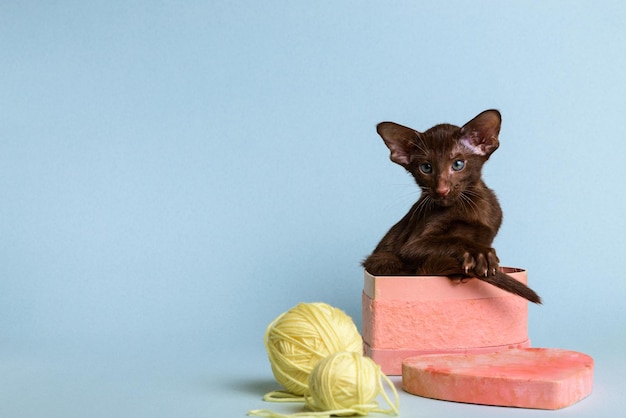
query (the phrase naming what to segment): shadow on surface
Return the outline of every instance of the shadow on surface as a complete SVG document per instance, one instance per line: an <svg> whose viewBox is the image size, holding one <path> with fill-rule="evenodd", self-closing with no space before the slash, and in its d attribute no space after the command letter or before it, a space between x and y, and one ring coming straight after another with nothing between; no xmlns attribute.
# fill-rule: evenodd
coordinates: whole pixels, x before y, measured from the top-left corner
<svg viewBox="0 0 626 418"><path fill-rule="evenodd" d="M281 385L272 379L234 379L231 381L225 382L230 389L249 394L257 395L261 398L268 392L282 389Z"/></svg>
<svg viewBox="0 0 626 418"><path fill-rule="evenodd" d="M213 392L218 391L252 395L256 396L260 399L267 393L273 391L282 389L281 385L274 380L269 378L267 379L252 378L248 379L241 377L237 377L217 379L207 377L196 379L195 386L199 386L204 390Z"/></svg>

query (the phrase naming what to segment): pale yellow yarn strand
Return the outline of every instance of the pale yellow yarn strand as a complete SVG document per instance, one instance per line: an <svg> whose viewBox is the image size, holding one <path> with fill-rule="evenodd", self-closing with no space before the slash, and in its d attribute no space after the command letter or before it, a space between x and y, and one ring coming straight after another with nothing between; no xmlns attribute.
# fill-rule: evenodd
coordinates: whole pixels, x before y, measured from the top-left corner
<svg viewBox="0 0 626 418"><path fill-rule="evenodd" d="M263 400L269 402L287 403L291 403L304 402L306 397L302 396L296 395L286 391L273 391L264 395Z"/></svg>
<svg viewBox="0 0 626 418"><path fill-rule="evenodd" d="M309 394L305 396L307 406L311 411L286 415L267 410L251 410L247 414L268 418L320 418L334 416L349 416L356 415L365 416L372 412L393 415L398 415L399 397L394 385L389 379L371 359L354 352L339 352L330 355L318 363L310 375L309 382ZM390 408L382 409L376 400L378 396L382 397ZM384 388L385 382L394 394L394 402L390 399Z"/></svg>
<svg viewBox="0 0 626 418"><path fill-rule="evenodd" d="M274 319L268 327L264 335L264 340L273 373L277 381L291 394L302 396L308 392L308 379L311 372L318 362L329 355L341 351L350 351L362 354L362 339L352 319L342 311L324 303L301 303ZM285 402L288 397L281 395L279 401Z"/></svg>

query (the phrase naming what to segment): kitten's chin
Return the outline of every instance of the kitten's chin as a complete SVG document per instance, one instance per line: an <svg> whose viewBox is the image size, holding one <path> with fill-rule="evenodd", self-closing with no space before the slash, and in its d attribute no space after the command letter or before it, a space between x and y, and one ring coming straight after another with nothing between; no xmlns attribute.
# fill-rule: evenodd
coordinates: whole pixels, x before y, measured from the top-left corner
<svg viewBox="0 0 626 418"><path fill-rule="evenodd" d="M442 198L443 197L433 198L434 202L437 206L444 207L449 207L453 205L455 203L457 199L453 197L449 196L448 197Z"/></svg>

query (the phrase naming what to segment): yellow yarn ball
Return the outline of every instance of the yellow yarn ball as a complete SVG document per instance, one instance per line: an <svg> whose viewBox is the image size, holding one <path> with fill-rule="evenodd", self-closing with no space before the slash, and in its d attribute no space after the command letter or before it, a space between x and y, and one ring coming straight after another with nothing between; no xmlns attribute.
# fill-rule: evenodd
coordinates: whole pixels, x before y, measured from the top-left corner
<svg viewBox="0 0 626 418"><path fill-rule="evenodd" d="M273 373L276 379L289 392L296 395L303 395L308 393L308 385L309 375L318 362L331 354L344 351L363 353L362 339L352 319L342 311L324 303L300 303L274 320L268 327L264 336L264 340Z"/></svg>
<svg viewBox="0 0 626 418"><path fill-rule="evenodd" d="M370 412L379 412L397 414L397 394L394 387L382 373L379 366L374 363L370 358L364 357L360 354L351 352L340 352L331 355L319 362L309 376L309 394L306 398L306 404L312 411L331 411L333 415L343 416L356 415L366 415ZM388 382L396 396L395 406L387 397L382 385L383 378ZM391 410L382 410L376 401L377 395L382 395L390 406Z"/></svg>

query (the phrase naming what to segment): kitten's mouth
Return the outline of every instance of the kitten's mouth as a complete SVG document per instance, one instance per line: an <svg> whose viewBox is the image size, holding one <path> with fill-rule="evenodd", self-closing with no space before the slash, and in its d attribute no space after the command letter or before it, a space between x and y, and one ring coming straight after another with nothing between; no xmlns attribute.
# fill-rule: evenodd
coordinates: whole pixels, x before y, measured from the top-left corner
<svg viewBox="0 0 626 418"><path fill-rule="evenodd" d="M439 206L446 207L452 206L455 201L456 201L456 197L449 195L443 197L439 195L435 196L433 196L434 203Z"/></svg>

